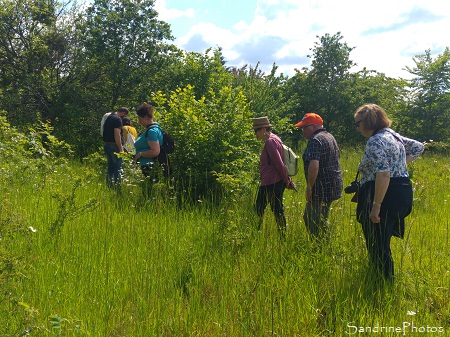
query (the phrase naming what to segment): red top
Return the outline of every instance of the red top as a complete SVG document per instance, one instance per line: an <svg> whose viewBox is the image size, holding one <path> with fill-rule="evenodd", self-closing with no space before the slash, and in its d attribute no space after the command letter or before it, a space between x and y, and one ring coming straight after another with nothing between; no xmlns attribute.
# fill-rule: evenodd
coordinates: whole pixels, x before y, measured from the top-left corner
<svg viewBox="0 0 450 337"><path fill-rule="evenodd" d="M287 184L289 181L289 177L287 173L287 170L283 162L282 157L283 152L281 139L275 134L271 133L269 137L266 141L260 157L260 178L261 180L260 185L262 186L274 184L282 180Z"/></svg>

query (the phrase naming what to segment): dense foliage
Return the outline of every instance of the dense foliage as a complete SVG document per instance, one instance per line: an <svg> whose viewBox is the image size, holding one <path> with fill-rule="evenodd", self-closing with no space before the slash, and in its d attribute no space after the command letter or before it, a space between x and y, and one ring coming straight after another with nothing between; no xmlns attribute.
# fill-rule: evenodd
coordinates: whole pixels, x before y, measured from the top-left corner
<svg viewBox="0 0 450 337"><path fill-rule="evenodd" d="M250 134L243 132L251 127L251 117L268 115L285 142L297 149L303 138L292 126L307 112L314 111L322 115L328 128L342 145L362 141L352 127L353 111L361 104L373 102L383 106L394 120L394 128L421 141L448 142L450 137L448 125L450 118L450 53L448 48L434 59L428 50L414 58L416 66L407 70L415 76L413 80L395 79L373 70L352 71L354 64L350 57L354 47L349 47L340 33L321 36L310 50L311 67L300 69L290 78L278 73L276 63L267 75L256 66L228 67L219 47L215 49L208 48L203 54L180 51L171 43L172 37L169 25L159 19L152 0L96 0L81 7L74 1L40 0L0 0L0 109L5 110L8 123L22 131L48 125L51 135L71 145L77 159L95 155L99 151L101 140L98 134L99 121L103 113L126 105L132 110L142 102L158 103L159 119L176 137L180 151L173 158L177 173L185 184L187 166L196 165L194 179L200 190L212 188L211 181L222 184L239 171L247 171L252 162ZM214 162L195 159L209 156L214 146ZM237 185L245 185L249 178L242 176ZM186 158L182 151L186 145L189 152ZM186 130L193 123L196 129Z"/></svg>
<svg viewBox="0 0 450 337"><path fill-rule="evenodd" d="M160 121L177 141L177 151L173 154L172 159L176 181L182 184L182 190L190 190L193 196L204 196L210 194L229 194L235 197L243 192L248 192L248 188L254 180L257 165L256 156L257 142L253 133L248 124L251 114L242 91L231 87L223 86L216 92L211 91L208 98L203 97L197 100L192 86L172 92L170 97L161 94L153 98L161 108L157 110L161 117Z"/></svg>

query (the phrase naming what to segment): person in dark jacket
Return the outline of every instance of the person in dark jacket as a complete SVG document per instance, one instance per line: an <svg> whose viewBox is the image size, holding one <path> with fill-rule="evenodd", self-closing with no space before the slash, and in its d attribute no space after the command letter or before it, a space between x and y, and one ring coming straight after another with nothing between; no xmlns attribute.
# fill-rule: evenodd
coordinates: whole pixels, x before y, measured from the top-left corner
<svg viewBox="0 0 450 337"><path fill-rule="evenodd" d="M406 165L416 159L424 151L424 145L418 141L404 137L390 129L391 122L384 109L375 104L367 104L357 108L354 114L355 126L358 132L368 139L363 156L358 166L358 171L361 178L360 183L361 187L358 194L357 215L357 220L361 223L365 239L371 265L385 280L392 281L394 277L394 264L390 248L390 244L392 236L403 238L405 229L404 219L409 215L412 209L413 191Z"/></svg>

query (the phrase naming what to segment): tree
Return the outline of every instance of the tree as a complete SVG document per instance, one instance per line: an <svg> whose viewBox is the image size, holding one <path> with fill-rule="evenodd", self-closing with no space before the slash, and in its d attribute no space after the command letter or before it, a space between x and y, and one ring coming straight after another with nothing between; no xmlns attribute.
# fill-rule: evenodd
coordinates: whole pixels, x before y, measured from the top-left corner
<svg viewBox="0 0 450 337"><path fill-rule="evenodd" d="M71 5L71 1L61 3L55 0L13 0L1 2L0 15L0 80L2 91L1 108L7 111L9 121L14 125L26 125L37 123L40 115L45 120L52 117L50 111L55 98L69 77L73 54L74 36L73 30L69 28L76 7Z"/></svg>
<svg viewBox="0 0 450 337"><path fill-rule="evenodd" d="M357 107L367 103L374 103L383 107L388 113L390 117L394 122L394 126L397 130L403 114L406 109L407 101L407 93L406 89L407 83L405 80L391 78L382 73L379 73L373 70L368 70L364 68L363 70L350 74L347 90L344 94L345 97L349 97L348 104L349 104L348 113L342 114L341 119L342 124L341 129L347 129L339 141L349 144L359 141L365 140L355 131L353 121L353 113Z"/></svg>
<svg viewBox="0 0 450 337"><path fill-rule="evenodd" d="M112 111L122 105L131 108L148 99L151 93L159 90L159 83L155 81L156 74L164 69L171 59L167 57L172 51L177 52L176 48L166 42L172 38L168 24L158 20L153 0L97 0L78 15L74 29L80 37L74 68L73 81L61 90L54 119L55 130L62 133L57 136L77 146L77 153L82 156L96 150L100 144L101 139L98 132L99 121L105 112Z"/></svg>
<svg viewBox="0 0 450 337"><path fill-rule="evenodd" d="M225 63L223 57L221 48L207 48L204 53L190 52L184 52L170 55L171 61L169 65L163 71L159 71L157 75L160 84L159 90L167 94L169 94L178 88L184 88L189 85L193 87L194 94L197 100L203 97L209 97L210 93L221 87L230 85L231 76L226 72Z"/></svg>
<svg viewBox="0 0 450 337"><path fill-rule="evenodd" d="M352 144L360 138L353 128L353 111L359 106L366 103L376 103L385 108L393 117L402 115L405 110L406 94L406 81L390 78L381 73L371 70L364 69L356 73L351 73L349 69L355 65L350 59L350 53L353 49L341 41L342 37L339 32L333 36L327 34L320 38L320 42L316 42L311 56L312 60L312 69L305 68L296 71L295 75L287 81L286 94L288 100L286 104L295 116L293 122L299 121L306 112L318 112L324 119L326 128L332 132L340 143ZM297 140L302 139L301 134L296 132Z"/></svg>
<svg viewBox="0 0 450 337"><path fill-rule="evenodd" d="M326 127L338 138L344 139L348 131L348 121L351 118L349 112L355 108L351 105L350 78L350 68L355 65L349 58L349 54L353 49L341 41L343 37L338 33L333 36L326 34L318 40L312 50L312 54L307 56L312 59L311 68L304 68L300 70L296 70L296 74L287 80L286 87L286 101L284 105L289 112L288 114L293 118L292 122L298 122L306 112L315 112L321 115L325 121ZM295 133L295 140L299 140L303 139L300 133Z"/></svg>
<svg viewBox="0 0 450 337"><path fill-rule="evenodd" d="M408 116L413 123L408 123L415 137L425 140L433 139L439 141L450 139L450 131L448 127L450 120L450 51L448 47L439 55L434 60L431 56L430 50L426 50L425 54L419 55L413 58L416 65L414 68L406 67L407 70L416 77L410 81L411 91L411 97Z"/></svg>
<svg viewBox="0 0 450 337"><path fill-rule="evenodd" d="M339 32L332 36L326 34L320 38L320 42L316 42L311 55L307 56L312 59L311 64L312 68L308 75L310 88L315 91L315 106L310 108L322 114L328 125L337 128L342 114L348 107L348 101L349 97L344 96L343 93L347 92L348 86L349 72L352 67L356 65L349 57L351 52L354 48L348 46L347 43L342 42L343 37Z"/></svg>
<svg viewBox="0 0 450 337"><path fill-rule="evenodd" d="M266 74L259 69L259 63L253 68L245 65L240 68L231 68L229 70L233 76L233 87L242 89L248 100L248 103L254 117L264 116L267 115L274 126L273 130L282 137L285 142L289 143L292 135L292 125L290 122L292 118L291 112L285 104L287 101L285 95L285 87L287 79L283 74L276 75L278 67L274 63L269 74Z"/></svg>
<svg viewBox="0 0 450 337"><path fill-rule="evenodd" d="M141 96L144 91L148 97L150 90L155 89L152 83L152 78L164 64L165 57L175 48L165 42L173 39L170 30L170 26L166 23L157 19L158 14L154 8L154 0L95 0L93 4L87 8L85 15L86 19L83 25L79 26L84 38L84 59L86 63L86 74L97 79L96 85L111 108L133 99L136 96Z"/></svg>

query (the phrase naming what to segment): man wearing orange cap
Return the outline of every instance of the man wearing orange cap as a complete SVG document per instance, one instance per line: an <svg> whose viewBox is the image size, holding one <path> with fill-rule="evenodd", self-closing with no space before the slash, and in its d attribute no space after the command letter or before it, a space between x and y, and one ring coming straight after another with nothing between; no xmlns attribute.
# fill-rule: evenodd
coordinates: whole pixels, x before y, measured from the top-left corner
<svg viewBox="0 0 450 337"><path fill-rule="evenodd" d="M306 196L307 202L304 213L304 220L307 230L313 237L318 239L329 236L329 230L328 217L331 204L333 200L337 200L342 196L343 184L343 180L342 171L340 165L340 152L336 140L323 126L323 119L317 113L307 113L295 126L301 129L305 138L308 139L308 144L302 156L304 167L304 172L307 184L306 189Z"/></svg>

